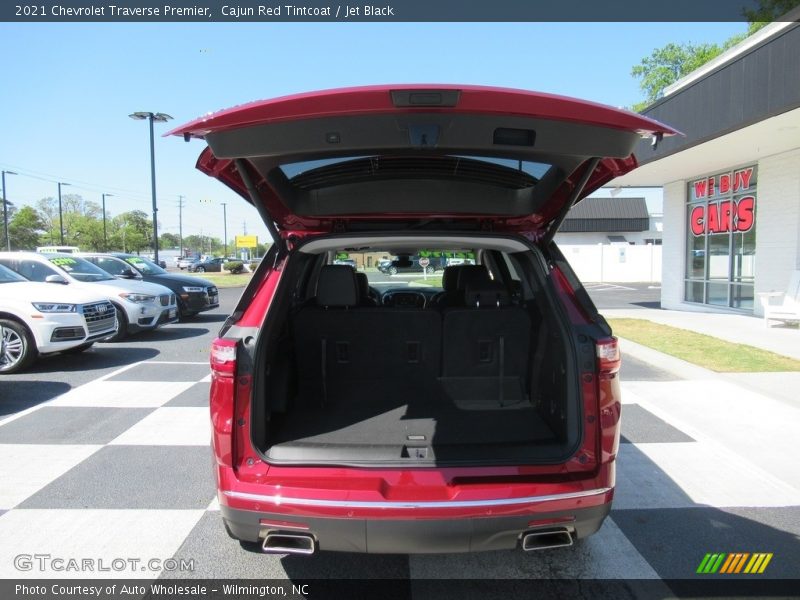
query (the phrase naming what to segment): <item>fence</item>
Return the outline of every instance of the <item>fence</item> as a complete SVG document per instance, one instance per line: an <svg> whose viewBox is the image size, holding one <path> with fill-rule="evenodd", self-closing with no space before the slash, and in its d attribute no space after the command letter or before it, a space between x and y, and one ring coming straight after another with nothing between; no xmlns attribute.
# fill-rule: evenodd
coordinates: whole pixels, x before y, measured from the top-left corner
<svg viewBox="0 0 800 600"><path fill-rule="evenodd" d="M559 247L581 281L586 282L661 282L662 245L616 245L598 244L596 245L560 245Z"/></svg>

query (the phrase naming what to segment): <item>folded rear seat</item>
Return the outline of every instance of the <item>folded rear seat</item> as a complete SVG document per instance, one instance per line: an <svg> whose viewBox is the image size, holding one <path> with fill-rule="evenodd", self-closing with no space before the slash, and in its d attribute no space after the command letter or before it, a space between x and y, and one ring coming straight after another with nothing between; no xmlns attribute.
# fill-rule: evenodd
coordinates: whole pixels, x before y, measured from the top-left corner
<svg viewBox="0 0 800 600"><path fill-rule="evenodd" d="M360 298L355 272L347 265L325 265L320 273L317 285L315 305L303 308L294 315L292 322L296 363L298 367L301 402L324 403L332 399L343 399L369 391L379 403L382 395L392 395L397 380L418 382L422 385L433 385L439 372L442 331L440 315L433 311L414 311L359 307Z"/></svg>
<svg viewBox="0 0 800 600"><path fill-rule="evenodd" d="M515 408L529 407L527 391L527 374L530 369L529 361L531 320L525 309L511 305L509 292L498 282L489 281L467 286L465 293L465 308L446 308L443 313L443 358L441 383L446 392L459 408L470 409Z"/></svg>

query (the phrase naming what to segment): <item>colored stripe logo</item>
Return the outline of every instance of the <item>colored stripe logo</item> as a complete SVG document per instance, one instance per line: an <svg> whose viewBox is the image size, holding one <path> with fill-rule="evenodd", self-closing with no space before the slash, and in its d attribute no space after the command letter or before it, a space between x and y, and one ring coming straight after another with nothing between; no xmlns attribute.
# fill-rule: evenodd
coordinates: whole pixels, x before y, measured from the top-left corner
<svg viewBox="0 0 800 600"><path fill-rule="evenodd" d="M773 553L707 553L696 570L697 574L737 574L741 573L748 574L762 574L766 569L773 556Z"/></svg>

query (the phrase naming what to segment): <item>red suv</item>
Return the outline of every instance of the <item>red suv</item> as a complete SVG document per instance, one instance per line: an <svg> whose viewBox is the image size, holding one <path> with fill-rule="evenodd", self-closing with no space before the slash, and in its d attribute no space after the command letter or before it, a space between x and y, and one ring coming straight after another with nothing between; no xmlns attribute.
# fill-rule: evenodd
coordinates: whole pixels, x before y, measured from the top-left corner
<svg viewBox="0 0 800 600"><path fill-rule="evenodd" d="M275 241L211 348L212 382L210 404L218 495L225 524L232 537L261 544L265 552L310 554L318 550L382 553L461 552L515 548L529 550L565 546L598 530L611 508L620 420L619 355L616 340L552 238L571 206L599 187L636 167L632 150L643 135L657 141L675 130L628 111L552 95L484 86L401 86L355 88L311 93L253 103L207 116L174 130L174 134L207 142L196 167L233 189L258 210ZM471 253L476 264L449 266L440 279L387 282L382 274L373 278L390 289L378 289L348 265L334 264L336 256L414 255L423 249Z"/></svg>

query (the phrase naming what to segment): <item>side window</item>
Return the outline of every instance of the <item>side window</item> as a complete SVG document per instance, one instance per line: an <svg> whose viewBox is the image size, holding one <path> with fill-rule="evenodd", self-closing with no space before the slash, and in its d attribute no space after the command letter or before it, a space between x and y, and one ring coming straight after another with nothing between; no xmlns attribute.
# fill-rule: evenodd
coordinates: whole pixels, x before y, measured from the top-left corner
<svg viewBox="0 0 800 600"><path fill-rule="evenodd" d="M23 276L33 281L44 282L47 276L59 274L55 270L41 263L28 260L20 260L19 265L18 272Z"/></svg>
<svg viewBox="0 0 800 600"><path fill-rule="evenodd" d="M508 270L510 276L512 280L518 282L522 280L513 262L507 253L503 252L502 256Z"/></svg>
<svg viewBox="0 0 800 600"><path fill-rule="evenodd" d="M96 263L100 268L109 273L113 275L122 275L126 267L121 263L115 260L101 257L96 258Z"/></svg>

